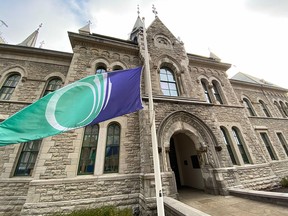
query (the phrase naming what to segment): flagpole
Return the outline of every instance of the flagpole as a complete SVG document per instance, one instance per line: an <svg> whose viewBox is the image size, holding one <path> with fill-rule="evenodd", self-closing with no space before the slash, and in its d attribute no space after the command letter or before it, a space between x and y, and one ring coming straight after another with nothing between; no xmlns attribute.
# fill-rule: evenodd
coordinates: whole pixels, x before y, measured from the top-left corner
<svg viewBox="0 0 288 216"><path fill-rule="evenodd" d="M150 118L151 134L152 141L153 161L154 166L155 186L156 193L157 211L157 215L160 216L165 216L164 212L163 193L161 179L161 175L159 162L158 147L157 137L156 133L155 116L153 100L152 91L151 80L150 71L149 58L147 42L146 35L145 23L145 19L144 17L142 18L143 22L143 27L144 43L145 53L144 51L145 71L146 81L148 81L144 84L147 85L148 94L149 98L149 114Z"/></svg>

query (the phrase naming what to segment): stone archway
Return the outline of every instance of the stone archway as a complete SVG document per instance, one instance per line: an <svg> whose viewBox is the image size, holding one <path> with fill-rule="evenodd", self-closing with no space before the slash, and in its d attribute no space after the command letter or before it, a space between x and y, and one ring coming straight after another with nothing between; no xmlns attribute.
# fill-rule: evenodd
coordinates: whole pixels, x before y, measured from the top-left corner
<svg viewBox="0 0 288 216"><path fill-rule="evenodd" d="M182 177L182 185L186 185L194 187L199 182L198 188L202 188L207 192L215 194L218 194L219 192L214 175L213 170L220 167L220 164L215 149L218 145L215 137L212 132L206 124L196 116L184 111L179 111L171 114L162 121L159 127L158 134L158 142L162 149L162 154L160 155L161 161L161 167L164 172L171 172L175 182L171 186L171 191L176 191L176 177L171 167L170 156L169 154L171 145L170 139L173 138L178 137L177 147L181 154L187 153L191 155L186 155L186 158L178 159L177 160L182 166L178 165L181 180ZM192 183L191 176L187 175L188 170L185 170L185 164L192 166L193 160L196 164L196 157L199 162L200 172L194 178L198 179L197 183ZM186 144L181 144L181 142L186 142ZM189 151L184 150L189 147ZM201 185L203 180L203 188ZM183 139L185 141L178 141Z"/></svg>

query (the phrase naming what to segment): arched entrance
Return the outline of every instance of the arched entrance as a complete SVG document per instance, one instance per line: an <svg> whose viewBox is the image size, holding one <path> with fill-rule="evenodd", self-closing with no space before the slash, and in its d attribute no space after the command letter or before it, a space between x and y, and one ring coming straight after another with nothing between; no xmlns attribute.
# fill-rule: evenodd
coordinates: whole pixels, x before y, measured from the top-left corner
<svg viewBox="0 0 288 216"><path fill-rule="evenodd" d="M199 154L196 149L195 145L189 137L183 133L179 133L173 135L170 140L170 144L169 159L171 168L174 173L177 187L179 189L183 187L190 187L203 190L204 188L204 183L199 158Z"/></svg>
<svg viewBox="0 0 288 216"><path fill-rule="evenodd" d="M171 173L170 190L171 195L177 195L178 189L183 186L186 186L203 190L209 193L215 194L219 194L219 190L215 175L215 168L219 168L220 166L219 160L215 149L218 145L215 137L210 129L204 122L194 115L183 111L179 111L171 114L164 119L159 126L158 135L158 142L162 149L160 157L161 164L161 168L164 172Z"/></svg>

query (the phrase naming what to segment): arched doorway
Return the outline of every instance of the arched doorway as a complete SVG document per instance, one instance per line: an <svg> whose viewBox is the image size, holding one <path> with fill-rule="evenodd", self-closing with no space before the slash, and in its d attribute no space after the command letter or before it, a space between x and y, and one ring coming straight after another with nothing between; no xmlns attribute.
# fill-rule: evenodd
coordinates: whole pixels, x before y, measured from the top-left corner
<svg viewBox="0 0 288 216"><path fill-rule="evenodd" d="M190 187L203 190L204 188L204 183L202 174L201 169L199 153L197 151L193 140L188 137L185 133L177 133L172 136L170 140L170 144L169 159L171 168L174 173L177 187L179 189L183 187Z"/></svg>
<svg viewBox="0 0 288 216"><path fill-rule="evenodd" d="M162 121L159 127L158 134L159 144L161 145L162 153L160 156L161 168L163 171L171 174L171 180L169 180L169 193L173 196L177 196L178 190L181 186L186 186L203 190L206 192L214 194L219 194L219 185L217 182L215 174L215 169L220 168L220 163L215 148L218 144L216 139L210 128L200 119L190 113L183 111L178 111L173 113L172 113Z"/></svg>

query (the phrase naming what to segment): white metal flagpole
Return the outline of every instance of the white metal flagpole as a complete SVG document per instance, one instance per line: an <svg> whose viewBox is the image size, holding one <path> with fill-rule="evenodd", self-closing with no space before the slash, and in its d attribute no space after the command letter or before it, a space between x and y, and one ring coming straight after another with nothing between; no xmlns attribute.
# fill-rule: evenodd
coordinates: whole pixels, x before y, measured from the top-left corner
<svg viewBox="0 0 288 216"><path fill-rule="evenodd" d="M152 141L153 161L154 166L155 186L156 192L157 212L158 216L164 216L164 210L163 195L161 179L161 175L159 162L158 147L157 137L156 133L155 116L153 100L152 91L151 78L150 73L149 56L147 43L146 34L145 23L145 19L144 17L142 18L143 22L143 27L144 43L145 53L144 51L145 70L145 74L147 82L144 84L148 86L147 87L149 99L149 114L150 118L151 134Z"/></svg>

